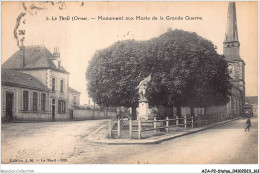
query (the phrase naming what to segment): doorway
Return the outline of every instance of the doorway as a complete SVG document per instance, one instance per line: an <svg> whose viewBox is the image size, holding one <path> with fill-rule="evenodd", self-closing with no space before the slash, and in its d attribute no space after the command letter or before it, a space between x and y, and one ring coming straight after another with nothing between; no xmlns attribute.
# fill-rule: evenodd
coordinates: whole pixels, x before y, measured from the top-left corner
<svg viewBox="0 0 260 174"><path fill-rule="evenodd" d="M70 109L70 119L73 120L73 111L74 110Z"/></svg>
<svg viewBox="0 0 260 174"><path fill-rule="evenodd" d="M52 99L52 120L55 120L55 99Z"/></svg>
<svg viewBox="0 0 260 174"><path fill-rule="evenodd" d="M7 121L12 120L13 118L13 104L14 94L12 93L6 93L6 117Z"/></svg>

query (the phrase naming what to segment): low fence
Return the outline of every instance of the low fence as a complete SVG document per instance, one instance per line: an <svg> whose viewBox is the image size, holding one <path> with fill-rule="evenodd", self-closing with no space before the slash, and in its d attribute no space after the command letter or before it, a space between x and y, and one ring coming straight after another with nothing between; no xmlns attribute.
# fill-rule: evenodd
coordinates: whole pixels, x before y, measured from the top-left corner
<svg viewBox="0 0 260 174"><path fill-rule="evenodd" d="M169 119L168 117L164 120L157 120L155 116L153 120L131 120L133 119L125 120L120 119L116 120L109 120L109 124L108 129L109 135L107 135L111 138L115 133L117 136L117 138L121 138L121 134L122 130L127 130L125 129L126 127L129 131L129 137L133 139L133 133L137 133L138 140L142 138L142 133L149 131L153 131L153 136L156 136L159 132L163 132L162 131L167 133L171 131L177 131L175 130L181 128L185 130L189 128L190 129L197 127L203 126L214 123L230 119L232 119L236 116L228 115L213 115L211 116L193 116L195 117L189 116L179 117L177 116L173 119ZM171 129L171 128L175 128L176 129Z"/></svg>

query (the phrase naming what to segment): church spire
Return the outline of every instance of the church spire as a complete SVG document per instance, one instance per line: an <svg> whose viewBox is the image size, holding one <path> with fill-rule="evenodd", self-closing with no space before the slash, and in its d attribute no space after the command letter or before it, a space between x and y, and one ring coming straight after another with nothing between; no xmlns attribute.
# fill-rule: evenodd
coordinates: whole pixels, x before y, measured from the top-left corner
<svg viewBox="0 0 260 174"><path fill-rule="evenodd" d="M232 88L232 92L230 104L231 108L231 113L233 114L237 114L241 113L242 107L244 106L245 100L245 64L243 60L240 56L240 44L238 38L237 22L235 2L229 2L227 18L227 21L225 37L223 45L223 52L225 59L228 63L229 75L230 73L231 80L230 80L234 88Z"/></svg>
<svg viewBox="0 0 260 174"><path fill-rule="evenodd" d="M223 45L223 53L227 61L232 61L237 60L242 61L240 57L239 48L240 50L240 44L238 40L237 20L236 13L236 9L235 2L229 2L227 18L226 30L225 37Z"/></svg>
<svg viewBox="0 0 260 174"><path fill-rule="evenodd" d="M225 35L225 42L239 41L238 40L238 35L237 26L236 11L236 7L235 2L229 2L227 18L226 32Z"/></svg>

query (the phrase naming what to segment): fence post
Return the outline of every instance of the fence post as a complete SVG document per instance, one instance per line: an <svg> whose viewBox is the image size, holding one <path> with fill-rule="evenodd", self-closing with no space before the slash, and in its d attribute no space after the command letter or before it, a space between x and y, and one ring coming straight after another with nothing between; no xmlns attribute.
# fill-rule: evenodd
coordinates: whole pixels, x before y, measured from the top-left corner
<svg viewBox="0 0 260 174"><path fill-rule="evenodd" d="M132 118L130 118L129 121L129 135L131 139L132 137Z"/></svg>
<svg viewBox="0 0 260 174"><path fill-rule="evenodd" d="M141 119L138 119L138 139L141 139Z"/></svg>
<svg viewBox="0 0 260 174"><path fill-rule="evenodd" d="M176 126L178 129L178 116L176 116Z"/></svg>
<svg viewBox="0 0 260 174"><path fill-rule="evenodd" d="M187 117L188 116L184 115L184 128L187 129L187 123L186 125L187 121Z"/></svg>
<svg viewBox="0 0 260 174"><path fill-rule="evenodd" d="M169 119L167 115L166 120L166 131L168 134L169 130Z"/></svg>
<svg viewBox="0 0 260 174"><path fill-rule="evenodd" d="M120 121L122 120L118 119L118 132L117 130L118 134L118 138L120 138Z"/></svg>
<svg viewBox="0 0 260 174"><path fill-rule="evenodd" d="M154 117L154 134L155 136L157 134L156 130L157 132L157 126L156 122L157 124L156 117Z"/></svg>
<svg viewBox="0 0 260 174"><path fill-rule="evenodd" d="M109 134L109 138L113 137L112 136L111 121L112 120L109 120L109 124L108 128Z"/></svg>
<svg viewBox="0 0 260 174"><path fill-rule="evenodd" d="M193 129L194 125L194 119L193 121L194 117L195 116L191 116L191 126Z"/></svg>

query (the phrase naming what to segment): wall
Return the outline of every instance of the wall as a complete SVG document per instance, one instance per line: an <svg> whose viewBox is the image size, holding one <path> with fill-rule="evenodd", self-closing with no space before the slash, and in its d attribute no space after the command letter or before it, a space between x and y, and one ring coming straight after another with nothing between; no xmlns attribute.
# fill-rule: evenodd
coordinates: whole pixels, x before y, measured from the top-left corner
<svg viewBox="0 0 260 174"><path fill-rule="evenodd" d="M182 117L186 115L191 115L190 108L188 107L181 107L181 115ZM204 115L204 108L194 108L195 116L200 115ZM177 108L173 107L174 117L177 115Z"/></svg>
<svg viewBox="0 0 260 174"><path fill-rule="evenodd" d="M94 118L93 115L93 110L73 110L73 119L77 120L78 118L78 120L89 119L106 119L105 115L105 111L94 111ZM115 112L114 112L107 112L107 118L111 118L117 115L116 114Z"/></svg>
<svg viewBox="0 0 260 174"><path fill-rule="evenodd" d="M227 114L229 109L228 110L229 106L230 105L225 105L221 106L216 106L208 107L205 112L206 115L214 115L223 114Z"/></svg>

